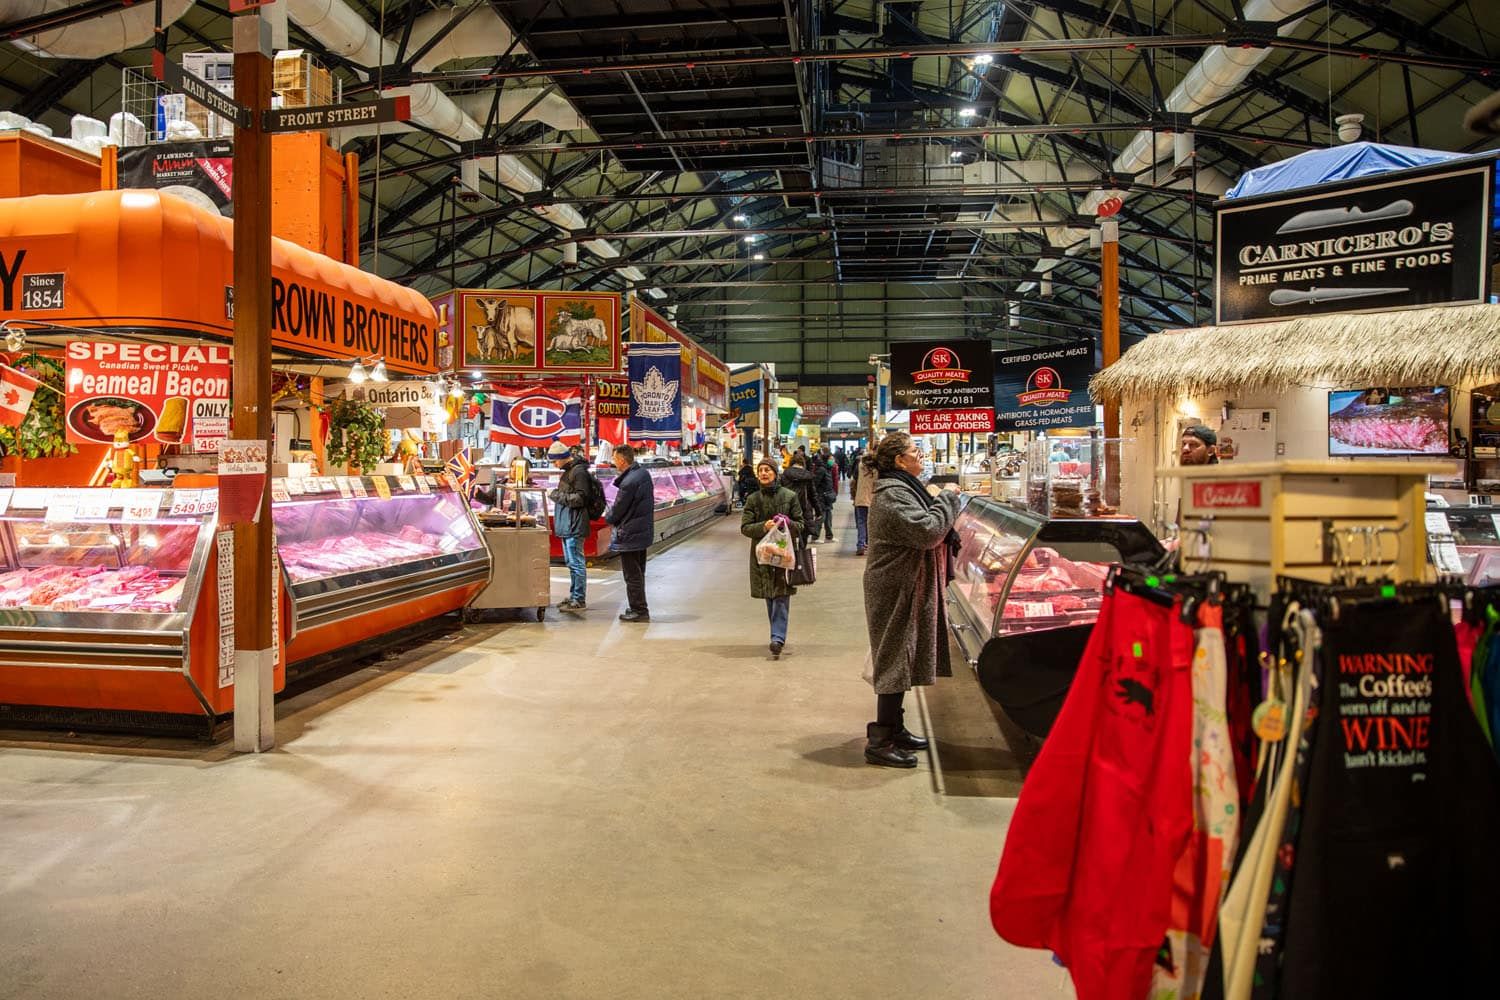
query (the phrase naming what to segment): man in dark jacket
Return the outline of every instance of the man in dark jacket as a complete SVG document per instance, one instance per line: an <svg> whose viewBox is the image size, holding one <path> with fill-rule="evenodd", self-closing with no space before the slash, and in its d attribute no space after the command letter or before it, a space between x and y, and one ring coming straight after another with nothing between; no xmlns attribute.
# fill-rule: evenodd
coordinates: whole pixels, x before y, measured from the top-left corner
<svg viewBox="0 0 1500 1000"><path fill-rule="evenodd" d="M620 474L615 481L617 493L615 501L605 514L605 519L614 529L610 547L619 554L626 586L628 603L626 611L618 617L625 622L650 622L645 590L645 568L648 548L654 539L654 492L649 472L635 461L636 451L627 444L614 448L613 461Z"/></svg>
<svg viewBox="0 0 1500 1000"><path fill-rule="evenodd" d="M591 491L591 474L580 448L571 449L555 440L547 452L553 466L563 471L558 485L548 496L554 501L553 532L561 540L564 559L570 573L570 589L568 598L557 605L561 611L581 611L586 609L586 566L583 549L590 527L587 509Z"/></svg>
<svg viewBox="0 0 1500 1000"><path fill-rule="evenodd" d="M803 512L803 542L816 535L823 511L820 491L815 473L808 469L806 457L799 451L793 455L791 462L782 477L782 484L796 494Z"/></svg>
<svg viewBox="0 0 1500 1000"><path fill-rule="evenodd" d="M833 479L832 460L825 449L815 455L812 460L812 470L815 476L822 514L822 525L826 540L831 543L836 541L832 533L832 514L837 495L836 481Z"/></svg>

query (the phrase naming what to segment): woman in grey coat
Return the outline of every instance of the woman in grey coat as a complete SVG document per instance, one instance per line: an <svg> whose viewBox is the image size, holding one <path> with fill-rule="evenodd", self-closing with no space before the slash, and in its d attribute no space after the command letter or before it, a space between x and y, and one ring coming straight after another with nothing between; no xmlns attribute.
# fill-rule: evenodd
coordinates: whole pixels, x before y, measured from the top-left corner
<svg viewBox="0 0 1500 1000"><path fill-rule="evenodd" d="M868 560L864 575L865 606L877 703L877 720L868 724L865 757L870 764L909 768L917 766L913 751L925 749L928 741L909 732L903 724L904 692L916 685L931 685L937 675L950 673L944 590L947 582L948 540L961 505L956 486L925 487L917 477L923 469L923 454L909 434L896 432L886 435L875 448L874 463L878 475L868 516L869 534Z"/></svg>

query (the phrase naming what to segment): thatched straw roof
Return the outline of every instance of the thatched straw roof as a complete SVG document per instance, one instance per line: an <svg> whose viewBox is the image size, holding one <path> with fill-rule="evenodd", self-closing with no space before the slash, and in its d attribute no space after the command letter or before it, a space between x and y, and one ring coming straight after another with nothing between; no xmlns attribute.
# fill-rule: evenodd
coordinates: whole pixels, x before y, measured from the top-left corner
<svg viewBox="0 0 1500 1000"><path fill-rule="evenodd" d="M1167 331L1149 337L1128 350L1116 364L1094 376L1089 391L1099 402L1116 402L1125 397L1173 398L1258 389L1280 390L1323 383L1350 386L1389 385L1457 385L1466 381L1500 378L1500 306L1474 305L1359 314L1334 314L1266 323Z"/></svg>

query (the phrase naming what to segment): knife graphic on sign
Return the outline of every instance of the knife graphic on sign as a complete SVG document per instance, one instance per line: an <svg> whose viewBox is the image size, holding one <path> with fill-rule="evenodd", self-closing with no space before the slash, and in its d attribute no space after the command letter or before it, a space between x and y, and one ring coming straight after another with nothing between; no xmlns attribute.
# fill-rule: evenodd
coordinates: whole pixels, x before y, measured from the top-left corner
<svg viewBox="0 0 1500 1000"><path fill-rule="evenodd" d="M1357 207L1309 210L1293 216L1278 228L1277 234L1297 232L1398 219L1410 215L1415 208L1411 200L1399 199L1379 208L1366 211Z"/></svg>
<svg viewBox="0 0 1500 1000"><path fill-rule="evenodd" d="M1269 303L1274 306L1288 306L1298 304L1319 304L1363 297L1403 293L1410 290L1406 288L1323 288L1313 287L1307 290L1291 289L1278 289L1271 292L1268 298Z"/></svg>

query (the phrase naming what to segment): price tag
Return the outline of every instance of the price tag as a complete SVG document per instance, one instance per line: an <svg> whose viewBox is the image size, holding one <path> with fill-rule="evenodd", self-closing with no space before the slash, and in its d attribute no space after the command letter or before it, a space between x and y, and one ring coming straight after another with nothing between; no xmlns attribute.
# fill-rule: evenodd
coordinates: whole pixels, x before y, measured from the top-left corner
<svg viewBox="0 0 1500 1000"><path fill-rule="evenodd" d="M417 488L421 494L429 494L430 490L429 477L424 475L420 475L415 478ZM3 512L3 508L0 508L0 512Z"/></svg>
<svg viewBox="0 0 1500 1000"><path fill-rule="evenodd" d="M361 477L351 477L350 484L355 497L364 498L368 496L368 492Z"/></svg>
<svg viewBox="0 0 1500 1000"><path fill-rule="evenodd" d="M122 516L125 521L142 521L151 520L158 517L164 494L159 490L124 490Z"/></svg>
<svg viewBox="0 0 1500 1000"><path fill-rule="evenodd" d="M1041 617L1051 617L1057 614L1051 601L1034 602L1030 601L1021 601L1020 604L1024 618Z"/></svg>
<svg viewBox="0 0 1500 1000"><path fill-rule="evenodd" d="M46 507L44 522L50 524L63 524L77 521L77 502L70 498L64 497Z"/></svg>
<svg viewBox="0 0 1500 1000"><path fill-rule="evenodd" d="M200 499L200 513L210 514L217 513L219 505L219 495L217 489L204 489Z"/></svg>
<svg viewBox="0 0 1500 1000"><path fill-rule="evenodd" d="M389 500L392 495L389 483L385 476L375 476L371 478L377 494L382 500Z"/></svg>
<svg viewBox="0 0 1500 1000"><path fill-rule="evenodd" d="M202 505L202 490L173 490L171 503L168 513L171 517L197 515L203 512Z"/></svg>
<svg viewBox="0 0 1500 1000"><path fill-rule="evenodd" d="M396 479L401 490L405 492L411 492L416 488L413 478L409 476L403 476Z"/></svg>
<svg viewBox="0 0 1500 1000"><path fill-rule="evenodd" d="M1426 511L1424 517L1426 531L1430 534L1451 534L1452 530L1446 514L1442 511Z"/></svg>
<svg viewBox="0 0 1500 1000"><path fill-rule="evenodd" d="M305 492L305 485L302 479L298 478L290 478L282 481L283 488L288 496L302 496Z"/></svg>
<svg viewBox="0 0 1500 1000"><path fill-rule="evenodd" d="M339 492L344 499L348 499L352 497L352 489L348 477L341 477L336 480Z"/></svg>
<svg viewBox="0 0 1500 1000"><path fill-rule="evenodd" d="M289 502L290 497L286 483L279 482L272 486L271 494L273 503L284 503Z"/></svg>
<svg viewBox="0 0 1500 1000"><path fill-rule="evenodd" d="M1500 514L1491 514L1491 518L1498 537L1500 535ZM0 512L4 511L3 503L0 503Z"/></svg>
<svg viewBox="0 0 1500 1000"><path fill-rule="evenodd" d="M10 505L13 490L10 488L4 488L0 490L0 514L6 513Z"/></svg>
<svg viewBox="0 0 1500 1000"><path fill-rule="evenodd" d="M76 516L78 520L104 520L108 519L111 506L111 498L107 492L102 490L88 490L78 501L76 507Z"/></svg>
<svg viewBox="0 0 1500 1000"><path fill-rule="evenodd" d="M44 509L48 506L52 495L52 491L33 488L15 488L13 492L10 505L14 508L31 510Z"/></svg>

